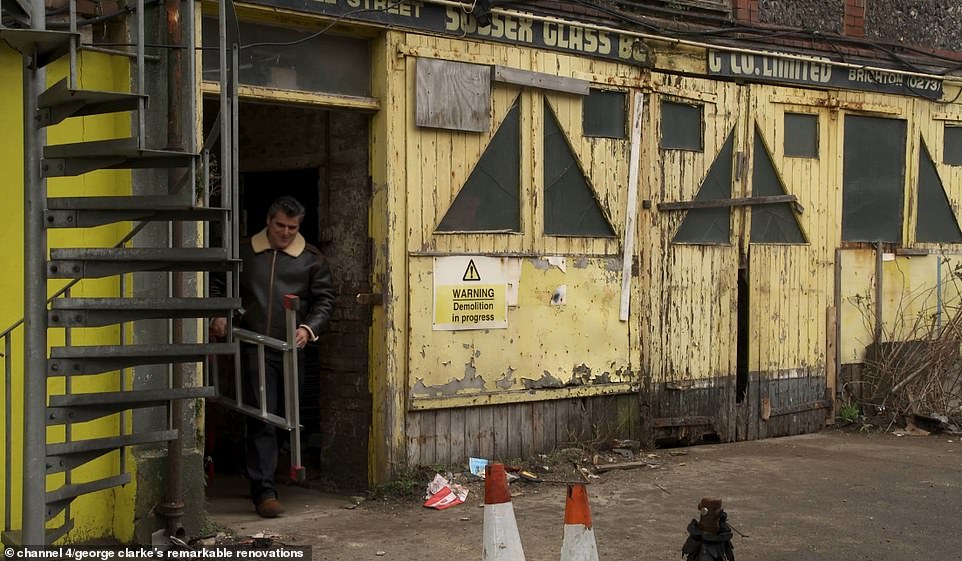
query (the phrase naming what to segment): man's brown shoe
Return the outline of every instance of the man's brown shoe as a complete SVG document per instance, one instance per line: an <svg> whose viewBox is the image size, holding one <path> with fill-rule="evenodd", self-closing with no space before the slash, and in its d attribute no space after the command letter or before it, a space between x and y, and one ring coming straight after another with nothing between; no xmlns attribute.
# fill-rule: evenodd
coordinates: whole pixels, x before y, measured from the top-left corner
<svg viewBox="0 0 962 561"><path fill-rule="evenodd" d="M284 507L277 498L269 498L262 501L256 505L256 511L261 517L268 518L273 518L277 517L284 512Z"/></svg>

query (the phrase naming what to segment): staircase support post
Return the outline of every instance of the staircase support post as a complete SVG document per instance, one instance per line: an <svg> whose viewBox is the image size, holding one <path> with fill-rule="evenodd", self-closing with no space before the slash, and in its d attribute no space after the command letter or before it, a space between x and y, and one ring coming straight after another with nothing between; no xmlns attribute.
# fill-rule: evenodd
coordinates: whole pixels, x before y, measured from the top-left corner
<svg viewBox="0 0 962 561"><path fill-rule="evenodd" d="M166 19L167 44L176 46L167 53L167 149L184 151L183 119L185 94L183 89L184 71L184 52L180 47L183 41L180 0L167 0L164 4ZM177 438L169 442L166 465L165 501L159 510L166 520L167 537L186 538L183 520L185 506L183 493L184 437L184 406L182 400L174 400L170 406L170 427L177 431ZM179 298L185 297L184 273L175 272L170 275L172 297ZM186 366L182 363L172 364L171 388L184 388ZM184 223L176 222L171 225L171 247L180 248L184 246ZM177 344L185 343L184 320L174 319L172 325L172 343ZM175 189L183 177L183 171L173 167L168 173L168 195L175 195ZM188 185L187 190L192 191L193 185ZM188 92L186 96L193 96L193 92Z"/></svg>
<svg viewBox="0 0 962 561"><path fill-rule="evenodd" d="M22 537L24 545L45 545L46 450L47 350L46 316L47 278L46 268L47 238L43 223L43 217L47 194L46 183L41 168L42 150L46 135L37 120L38 110L38 97L45 82L45 70L38 65L37 56L24 54L23 83L24 177L24 313L25 318L23 381L24 432L22 456ZM45 30L45 4L43 0L31 0L31 26L37 30Z"/></svg>

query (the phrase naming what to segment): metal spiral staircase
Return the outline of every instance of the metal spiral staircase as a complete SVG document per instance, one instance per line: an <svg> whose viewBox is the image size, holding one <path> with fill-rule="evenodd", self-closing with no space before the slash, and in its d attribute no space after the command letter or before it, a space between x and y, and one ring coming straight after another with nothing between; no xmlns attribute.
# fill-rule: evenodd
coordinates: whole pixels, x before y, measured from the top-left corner
<svg viewBox="0 0 962 561"><path fill-rule="evenodd" d="M236 343L207 343L200 328L198 337L178 335L178 328L170 328L166 343L129 343L130 321L166 319L185 323L185 318L229 317L241 305L230 287L226 298L206 298L195 290L178 290L179 273L225 272L236 279L236 227L232 213L231 182L224 171L222 208L212 208L196 193L195 184L206 184L207 173L201 151L159 149L148 146L145 75L144 0L138 0L126 16L133 50L119 55L131 61L132 93L78 89L78 60L83 50L77 29L76 0L69 0L69 28L63 31L47 30L43 0L17 0L29 19L29 28L0 27L0 39L21 53L24 66L24 252L23 391L23 474L20 517L14 516L10 498L16 486L11 480L11 378L19 375L11 365L11 329L1 334L5 342L7 454L4 545L39 545L53 543L73 527L70 504L77 497L131 482L124 448L138 444L180 441L175 422L155 427L131 426L129 411L140 408L169 407L179 400L213 397L212 386L193 387L171 374L165 388L136 389L125 369L146 365L179 365L200 362L211 356L236 353ZM168 170L141 177L161 183L146 191L166 194L93 197L50 196L46 178L82 175L100 169ZM134 134L129 138L47 145L45 129L70 118L129 111ZM162 247L128 247L144 224L168 222L170 232L180 224L203 223L207 232L220 227L221 247L195 247L179 243L172 234ZM114 247L47 247L49 229L83 229L129 221L135 229ZM137 297L126 284L132 273L168 274L168 297ZM72 473L79 467L119 450L119 472L93 481L73 482ZM71 329L119 325L118 345L72 345ZM116 277L120 288L117 297L70 297L70 288L83 280ZM71 426L117 414L117 429L112 436L79 439ZM119 383L112 391L78 393L71 390L78 379L120 370ZM69 56L69 70L65 78L45 90L47 66ZM187 59L193 54L193 16L184 18ZM67 287L48 300L48 280L69 279ZM230 101L221 105L224 137L230 136ZM49 441L47 428L54 425L65 438ZM229 141L220 143L228 161L235 146ZM184 95L193 114L194 92ZM20 518L21 528L11 527L13 518ZM65 344L48 348L49 341L61 341Z"/></svg>

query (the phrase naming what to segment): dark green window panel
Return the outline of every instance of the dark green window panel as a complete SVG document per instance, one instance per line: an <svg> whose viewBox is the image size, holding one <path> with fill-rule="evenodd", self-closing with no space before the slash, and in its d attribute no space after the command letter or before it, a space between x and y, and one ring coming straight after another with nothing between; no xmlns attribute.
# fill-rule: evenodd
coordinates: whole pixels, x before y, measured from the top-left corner
<svg viewBox="0 0 962 561"><path fill-rule="evenodd" d="M668 101L661 101L661 148L699 151L703 150L702 133L702 106L677 103Z"/></svg>
<svg viewBox="0 0 962 561"><path fill-rule="evenodd" d="M438 226L437 231L442 232L475 231L501 231L516 232L520 231L519 195L520 191L520 143L519 102L517 98L465 183Z"/></svg>
<svg viewBox="0 0 962 561"><path fill-rule="evenodd" d="M755 205L751 206L751 225L750 242L757 243L802 244L806 242L796 217L789 203ZM771 156L762 140L760 132L756 128L754 143L754 158L752 182L752 193L754 197L775 196L786 195L786 190L777 173Z"/></svg>
<svg viewBox="0 0 962 561"><path fill-rule="evenodd" d="M944 127L944 153L943 160L945 164L956 166L962 166L962 127L958 126L947 126Z"/></svg>
<svg viewBox="0 0 962 561"><path fill-rule="evenodd" d="M626 138L626 96L624 92L594 89L589 89L589 95L583 98L583 135L593 137L600 137L621 139Z"/></svg>
<svg viewBox="0 0 962 561"><path fill-rule="evenodd" d="M920 242L935 242L958 243L962 242L962 235L956 218L944 189L943 184L926 145L923 139L919 157L918 202L918 213L916 231L916 240Z"/></svg>
<svg viewBox="0 0 962 561"><path fill-rule="evenodd" d="M703 244L730 244L730 207L720 207L688 210L674 238L672 243ZM694 200L699 201L730 199L732 187L732 165L734 129L730 134L712 165Z"/></svg>
<svg viewBox="0 0 962 561"><path fill-rule="evenodd" d="M544 228L546 235L597 237L612 237L614 233L599 204L551 108L545 102L544 107Z"/></svg>
<svg viewBox="0 0 962 561"><path fill-rule="evenodd" d="M878 241L900 243L902 238L901 233L905 170L906 124L905 120L847 115L844 126L842 241L874 242Z"/></svg>
<svg viewBox="0 0 962 561"><path fill-rule="evenodd" d="M817 158L819 138L818 131L818 116L809 114L785 113L784 118L784 155L788 157Z"/></svg>

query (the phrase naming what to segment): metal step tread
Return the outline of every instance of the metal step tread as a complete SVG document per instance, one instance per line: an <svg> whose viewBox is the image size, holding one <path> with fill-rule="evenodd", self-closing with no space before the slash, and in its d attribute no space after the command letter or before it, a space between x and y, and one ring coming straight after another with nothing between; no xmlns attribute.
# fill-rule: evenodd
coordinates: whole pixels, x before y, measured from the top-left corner
<svg viewBox="0 0 962 561"><path fill-rule="evenodd" d="M97 406L114 405L126 405L132 407L139 405L159 403L180 399L188 399L212 397L215 395L215 388L211 386L204 386L200 387L125 391L111 392L101 392L50 396L50 408Z"/></svg>
<svg viewBox="0 0 962 561"><path fill-rule="evenodd" d="M137 138L119 138L105 140L45 146L41 170L45 177L75 176L101 169L177 168L187 168L196 160L197 155L193 153L167 150L142 148Z"/></svg>
<svg viewBox="0 0 962 561"><path fill-rule="evenodd" d="M236 343L199 343L197 344L163 344L54 347L50 351L50 357L47 363L48 374L55 377L64 376L78 376L102 373L129 367L145 365L199 362L211 355L222 355L233 354L236 350Z"/></svg>
<svg viewBox="0 0 962 561"><path fill-rule="evenodd" d="M55 491L46 492L46 504L52 504L94 492L124 485L131 482L131 476L128 472L101 479L83 483L69 484L63 486Z"/></svg>
<svg viewBox="0 0 962 561"><path fill-rule="evenodd" d="M127 446L175 440L178 436L178 430L171 429L169 430L155 431L117 436L89 439L60 443L46 444L46 450L47 456L56 456L104 450L111 450Z"/></svg>
<svg viewBox="0 0 962 561"><path fill-rule="evenodd" d="M229 211L224 208L194 206L190 201L178 196L144 196L120 197L70 197L48 198L45 214L45 228L86 228L124 221L224 221Z"/></svg>
<svg viewBox="0 0 962 561"><path fill-rule="evenodd" d="M101 392L50 396L49 405L46 410L46 426L52 426L91 421L126 410L168 406L172 400L210 398L216 396L216 388L209 386L185 388L165 388L109 392Z"/></svg>
<svg viewBox="0 0 962 561"><path fill-rule="evenodd" d="M31 55L36 50L38 58L37 63L41 68L69 53L71 39L75 37L79 38L79 34L70 32L29 29L21 29L1 28L0 33L0 38L16 50L26 55Z"/></svg>
<svg viewBox="0 0 962 561"><path fill-rule="evenodd" d="M204 298L60 298L53 300L47 314L50 327L95 327L145 319L200 318L206 317L226 316L241 307L240 298L222 298L218 297Z"/></svg>
<svg viewBox="0 0 962 561"><path fill-rule="evenodd" d="M45 543L49 545L65 535L74 528L74 521L71 517L64 525L54 528L49 528L45 529ZM6 530L2 532L2 541L5 546L19 546L28 545L23 543L22 530Z"/></svg>
<svg viewBox="0 0 962 561"><path fill-rule="evenodd" d="M146 100L147 96L143 94L75 89L69 87L69 81L65 78L39 95L38 100L38 109L48 112L41 115L42 124L46 126L58 123L67 118L81 116L102 114L137 110L141 100Z"/></svg>
<svg viewBox="0 0 962 561"><path fill-rule="evenodd" d="M49 278L101 278L130 272L213 271L236 271L240 265L239 260L230 258L227 248L57 248L50 250L50 259L47 264L47 273Z"/></svg>
<svg viewBox="0 0 962 561"><path fill-rule="evenodd" d="M115 261L146 261L203 262L215 260L226 260L229 256L228 250L224 248L55 248L50 250L50 260Z"/></svg>
<svg viewBox="0 0 962 561"><path fill-rule="evenodd" d="M165 298L58 298L51 301L51 310L66 311L82 310L86 311L115 310L187 310L210 311L222 311L239 309L241 300L237 298L213 297Z"/></svg>
<svg viewBox="0 0 962 561"><path fill-rule="evenodd" d="M104 158L117 157L133 159L138 158L189 157L195 157L193 153L154 149L147 149L140 147L136 137L122 138L44 146L44 158Z"/></svg>
<svg viewBox="0 0 962 561"><path fill-rule="evenodd" d="M202 207L196 206L189 200L181 196L171 195L147 195L143 196L67 197L52 197L47 199L47 210L97 210L101 211L128 210L183 211L196 210L227 212L229 209L218 207Z"/></svg>
<svg viewBox="0 0 962 561"><path fill-rule="evenodd" d="M161 344L127 345L85 346L52 347L50 351L50 359L112 359L135 358L162 358L195 357L202 358L211 354L233 354L236 346L232 343L198 343L196 344Z"/></svg>

